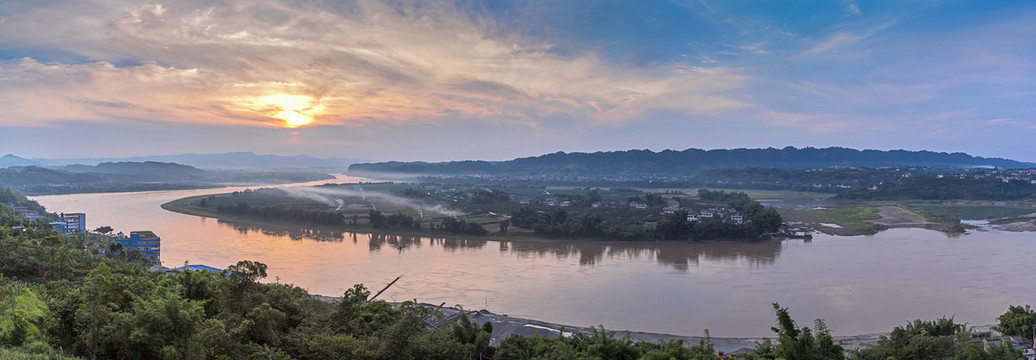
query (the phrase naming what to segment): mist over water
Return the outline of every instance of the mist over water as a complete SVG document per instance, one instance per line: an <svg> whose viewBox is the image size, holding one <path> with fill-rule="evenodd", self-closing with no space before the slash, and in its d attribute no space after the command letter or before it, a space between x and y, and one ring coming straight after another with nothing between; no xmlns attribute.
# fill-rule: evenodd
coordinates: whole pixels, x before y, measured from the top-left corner
<svg viewBox="0 0 1036 360"><path fill-rule="evenodd" d="M187 262L223 268L245 259L269 264L269 280L295 284L317 294L339 296L356 282L378 289L402 273L403 278L382 296L387 300L456 304L476 310L487 306L493 312L579 326L602 324L607 327L697 336L708 327L714 336L765 336L774 322L771 303L778 301L803 323L823 317L837 336L887 331L912 319L950 316L972 325L989 324L1011 304L1032 303L1032 291L1024 265L1036 248L1033 234L981 230L957 237L920 229L896 229L869 236L839 237L817 234L811 243L798 241L743 243L714 243L508 242L468 239L361 234L293 226L220 221L169 212L159 208L162 203L188 196L222 193L243 188L104 194L83 194L34 197L52 211L86 211L89 229L109 224L118 231L151 230L162 237L162 262L170 268ZM299 192L331 199L327 206L337 206L335 199L347 198L347 192Z"/></svg>
<svg viewBox="0 0 1036 360"><path fill-rule="evenodd" d="M347 184L333 187L276 187L275 189L282 191L290 196L326 204L330 207L336 207L340 210L344 202L341 198L349 197L364 201L379 201L420 211L448 216L458 216L463 214L439 205L430 205L418 202L411 199L387 193L374 191L365 191L358 185L355 189L343 188Z"/></svg>

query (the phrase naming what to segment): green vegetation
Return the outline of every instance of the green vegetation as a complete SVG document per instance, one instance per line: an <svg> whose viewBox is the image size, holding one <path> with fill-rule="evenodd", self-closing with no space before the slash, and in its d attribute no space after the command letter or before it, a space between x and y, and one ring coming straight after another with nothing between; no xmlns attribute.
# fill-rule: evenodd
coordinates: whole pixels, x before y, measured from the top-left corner
<svg viewBox="0 0 1036 360"><path fill-rule="evenodd" d="M342 215L334 212L306 209L299 207L271 206L261 207L251 207L245 202L240 202L235 205L220 205L216 208L219 213L238 215L253 216L263 218L277 219L296 222L307 223L331 225L338 225L342 223L343 219Z"/></svg>
<svg viewBox="0 0 1036 360"><path fill-rule="evenodd" d="M599 237L622 240L648 240L652 239L671 240L755 239L764 234L778 231L782 224L782 219L775 209L764 207L743 193L718 191L703 189L697 193L701 202L693 204L689 201L684 201L693 208L704 209L714 205L731 208L751 220L740 224L721 219L718 214L713 218L688 221L688 210L684 209L658 216L654 227L644 226L635 210L579 209L567 210L563 208L540 209L529 204L513 210L511 220L516 227L532 229L535 234L548 237L573 237L592 238ZM660 203L664 200L658 194L646 193L643 200L649 204ZM595 194L591 193L585 197L590 198Z"/></svg>
<svg viewBox="0 0 1036 360"><path fill-rule="evenodd" d="M882 336L876 345L852 352L855 358L863 360L907 359L1022 359L1021 349L1015 349L1005 342L995 342L987 346L981 341L985 334L975 333L966 329L964 325L955 323L952 318L943 318L933 321L916 320L903 327L896 327L889 336Z"/></svg>
<svg viewBox="0 0 1036 360"><path fill-rule="evenodd" d="M1036 310L1034 310L1028 305L1020 306L1009 306L1009 310L997 318L998 322L994 329L1006 335L1019 335L1027 338L1033 341L1034 334L1033 332L1036 327Z"/></svg>
<svg viewBox="0 0 1036 360"><path fill-rule="evenodd" d="M873 206L841 206L809 210L791 209L778 209L785 220L789 222L816 223L829 223L838 224L842 228L829 228L824 230L833 232L837 235L850 235L873 234L885 228L884 226L866 221L882 218L878 213L880 208Z"/></svg>

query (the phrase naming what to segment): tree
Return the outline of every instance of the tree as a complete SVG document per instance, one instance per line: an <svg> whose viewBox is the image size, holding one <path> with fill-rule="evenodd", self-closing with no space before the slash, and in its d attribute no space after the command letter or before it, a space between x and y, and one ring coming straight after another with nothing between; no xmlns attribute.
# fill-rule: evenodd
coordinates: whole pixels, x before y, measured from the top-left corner
<svg viewBox="0 0 1036 360"><path fill-rule="evenodd" d="M387 218L379 211L373 210L369 210L369 223L372 228L384 228L387 224Z"/></svg>
<svg viewBox="0 0 1036 360"><path fill-rule="evenodd" d="M227 268L230 273L230 277L240 283L256 283L259 279L267 278L267 265L263 263L247 260L243 260Z"/></svg>
<svg viewBox="0 0 1036 360"><path fill-rule="evenodd" d="M106 226L108 225L99 227L96 229L94 231L101 234L107 234L112 232L113 230L114 229L110 226Z"/></svg>
<svg viewBox="0 0 1036 360"><path fill-rule="evenodd" d="M833 338L822 320L816 320L817 333L815 337L809 327L797 328L786 307L782 309L777 302L772 304L777 316L777 326L771 328L777 335L777 343L771 347L767 344L762 344L757 350L770 351L775 358L790 360L840 360L845 358L844 350L841 346L834 343Z"/></svg>
<svg viewBox="0 0 1036 360"><path fill-rule="evenodd" d="M1034 326L1036 326L1036 310L1031 309L1030 305L1021 306L1023 305L1013 306L1009 306L1009 310L997 318L998 323L993 329L1007 335L1020 335L1032 340Z"/></svg>

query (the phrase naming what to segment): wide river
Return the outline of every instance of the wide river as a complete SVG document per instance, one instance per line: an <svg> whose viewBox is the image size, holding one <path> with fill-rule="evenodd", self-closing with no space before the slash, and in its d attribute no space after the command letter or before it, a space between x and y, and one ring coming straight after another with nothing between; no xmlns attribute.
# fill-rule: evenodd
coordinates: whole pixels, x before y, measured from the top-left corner
<svg viewBox="0 0 1036 360"><path fill-rule="evenodd" d="M241 188L42 196L33 197L53 212L87 212L88 228L110 225L118 231L152 230L162 238L161 258L164 266L175 267L187 262L223 268L245 259L267 263L270 280L295 284L317 294L339 296L355 283L364 283L375 292L400 274L403 278L381 296L385 299L453 305L565 324L699 336L706 327L715 336L768 336L775 319L770 303L779 302L803 325L811 325L814 318L824 318L836 336L889 331L911 319L950 316L973 325L990 324L1012 304L1036 304L1036 287L1031 266L1036 249L1036 234L976 230L967 235L950 237L938 232L915 229L895 229L872 236L843 237L816 235L810 243L799 240L740 244L623 244L572 242L510 242L371 235L322 231L293 227L231 223L170 212L159 208L163 203L183 197L233 191ZM340 176L338 182L355 181Z"/></svg>

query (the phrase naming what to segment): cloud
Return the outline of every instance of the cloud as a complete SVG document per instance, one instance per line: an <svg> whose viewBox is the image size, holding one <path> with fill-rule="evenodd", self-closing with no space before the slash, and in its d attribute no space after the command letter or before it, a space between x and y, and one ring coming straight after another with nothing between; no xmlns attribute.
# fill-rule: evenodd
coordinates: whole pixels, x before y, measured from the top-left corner
<svg viewBox="0 0 1036 360"><path fill-rule="evenodd" d="M988 125L1004 125L1017 124L1018 122L1010 118L995 118L997 119L992 119L984 121L983 124Z"/></svg>
<svg viewBox="0 0 1036 360"><path fill-rule="evenodd" d="M900 19L895 18L872 26L868 28L858 31L839 31L813 46L802 53L803 56L815 56L828 53L842 53L844 48L850 47L860 41L868 38L879 32L884 30L896 24ZM839 25L836 27L842 27L847 25Z"/></svg>
<svg viewBox="0 0 1036 360"><path fill-rule="evenodd" d="M824 41L805 51L803 55L816 55L836 50L848 46L868 37L870 35L854 35L847 32L839 32Z"/></svg>
<svg viewBox="0 0 1036 360"><path fill-rule="evenodd" d="M851 0L845 0L847 1L843 1L843 3L846 8L847 13L851 15L862 15L863 13L859 8L855 1Z"/></svg>
<svg viewBox="0 0 1036 360"><path fill-rule="evenodd" d="M696 67L674 62L642 69L610 63L591 52L560 55L552 52L554 44L505 29L486 17L473 16L443 2L383 2L362 0L342 7L311 2L226 0L222 1L189 1L129 6L120 3L97 1L106 18L80 22L83 39L96 46L80 47L63 41L44 44L94 59L83 63L42 62L31 57L0 64L0 92L5 109L20 109L0 115L0 123L37 124L64 119L103 121L131 118L184 122L283 126L286 117L304 123L311 118L318 124L360 126L380 122L406 122L467 116L505 122L539 121L561 113L592 124L624 122L652 110L664 109L693 114L711 114L746 106L745 100L726 93L742 86L748 77L737 69L719 66ZM29 43L40 35L16 33L8 22L0 23L0 33L5 42ZM61 17L60 6L52 6L50 11L26 11L19 23ZM71 10L86 7L71 1ZM116 16L111 9L123 9Z"/></svg>
<svg viewBox="0 0 1036 360"><path fill-rule="evenodd" d="M978 109L978 107L973 107L965 109L956 110L938 113L926 116L921 119L923 120L930 121L941 120L956 119L973 117Z"/></svg>

